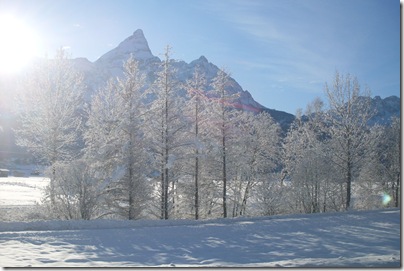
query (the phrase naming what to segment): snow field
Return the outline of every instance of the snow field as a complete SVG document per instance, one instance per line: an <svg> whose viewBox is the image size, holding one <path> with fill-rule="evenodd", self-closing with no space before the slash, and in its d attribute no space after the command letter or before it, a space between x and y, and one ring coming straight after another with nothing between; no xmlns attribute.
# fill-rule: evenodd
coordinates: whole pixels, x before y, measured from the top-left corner
<svg viewBox="0 0 404 271"><path fill-rule="evenodd" d="M43 195L44 188L48 185L49 179L47 178L34 176L26 177L19 177L9 176L9 177L0 177L0 221L23 221L34 220L43 217L42 211L36 204L41 202ZM30 169L24 175L29 176Z"/></svg>
<svg viewBox="0 0 404 271"><path fill-rule="evenodd" d="M221 219L200 221L183 220L171 221L150 220L128 221L98 220L84 221L0 222L0 264L5 267L144 267L148 266L217 267L399 267L401 263L400 252L400 209L385 209L383 210L305 215L296 215L250 218Z"/></svg>
<svg viewBox="0 0 404 271"><path fill-rule="evenodd" d="M39 202L43 195L43 189L49 184L49 179L42 177L13 177L11 176L6 178L0 178L0 206L34 205Z"/></svg>

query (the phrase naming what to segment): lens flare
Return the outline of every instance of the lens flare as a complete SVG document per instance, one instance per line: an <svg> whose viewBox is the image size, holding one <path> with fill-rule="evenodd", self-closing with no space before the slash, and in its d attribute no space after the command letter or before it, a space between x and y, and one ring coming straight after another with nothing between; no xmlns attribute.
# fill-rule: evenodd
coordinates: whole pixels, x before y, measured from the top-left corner
<svg viewBox="0 0 404 271"><path fill-rule="evenodd" d="M383 193L382 197L382 201L383 205L387 205L392 199L391 196L385 193Z"/></svg>
<svg viewBox="0 0 404 271"><path fill-rule="evenodd" d="M34 58L38 50L38 44L39 38L29 24L9 14L0 14L0 35L1 39L0 46L0 74L7 74L16 72L20 70Z"/></svg>

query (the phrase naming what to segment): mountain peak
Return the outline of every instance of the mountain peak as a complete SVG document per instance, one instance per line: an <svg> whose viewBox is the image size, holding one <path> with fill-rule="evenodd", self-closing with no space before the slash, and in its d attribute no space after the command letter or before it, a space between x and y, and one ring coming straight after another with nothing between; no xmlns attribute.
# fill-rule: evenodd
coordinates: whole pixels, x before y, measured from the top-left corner
<svg viewBox="0 0 404 271"><path fill-rule="evenodd" d="M140 60L144 60L149 59L154 57L148 45L148 43L141 29L137 29L134 33L123 41L115 48L105 54L99 58L96 62L114 62L118 60L120 61L120 64L122 64L122 61L126 61L132 53L134 58Z"/></svg>
<svg viewBox="0 0 404 271"><path fill-rule="evenodd" d="M208 62L207 58L205 56L201 55L198 60L198 61L203 62Z"/></svg>
<svg viewBox="0 0 404 271"><path fill-rule="evenodd" d="M133 33L132 37L134 37L140 39L146 40L143 32L142 29L138 29Z"/></svg>

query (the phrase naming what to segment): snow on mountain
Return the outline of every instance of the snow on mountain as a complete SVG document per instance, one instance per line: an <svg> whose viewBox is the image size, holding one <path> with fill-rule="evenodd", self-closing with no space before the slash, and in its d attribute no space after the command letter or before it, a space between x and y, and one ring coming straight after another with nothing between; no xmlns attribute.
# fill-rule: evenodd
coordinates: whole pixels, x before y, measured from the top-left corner
<svg viewBox="0 0 404 271"><path fill-rule="evenodd" d="M390 96L383 99L379 96L375 96L371 101L371 106L375 113L375 115L371 118L370 122L371 124L375 124L375 123L384 125L386 124L390 124L392 116L400 117L401 113L400 100L401 99L396 96Z"/></svg>
<svg viewBox="0 0 404 271"><path fill-rule="evenodd" d="M147 83L151 84L155 78L153 75L161 66L161 60L152 54L147 41L142 30L138 29L129 37L123 41L115 48L105 54L93 63L84 58L78 58L72 60L76 68L83 73L88 87L86 98L88 98L100 88L104 86L111 77L118 77L123 75L123 64L131 55L140 62L140 67L147 76ZM244 90L235 79L230 77L230 84L229 91L232 93L238 93L239 97L235 104L236 108L254 112L268 112L280 125L285 133L295 118L295 116L289 113L267 108L258 103L247 90ZM176 61L174 64L177 79L183 83L192 78L194 72L197 68L201 69L204 73L208 82L210 84L218 72L219 68L208 60L204 55L188 63L184 61ZM391 116L400 116L400 98L393 96L382 99L377 95L371 102L376 114L372 119L370 123L388 124L390 120Z"/></svg>
<svg viewBox="0 0 404 271"><path fill-rule="evenodd" d="M161 63L160 59L152 54L147 41L142 30L138 29L129 37L122 42L115 48L105 54L93 63L90 62L86 59L81 58L72 60L76 68L84 75L88 88L88 93L85 97L89 97L100 88L104 86L109 78L122 76L123 72L123 64L132 54L135 59L139 60L141 69L148 75L148 82L151 83L153 79L150 75L159 69ZM230 78L230 92L239 94L239 98L235 105L240 109L256 112L266 111L270 114L285 128L289 125L294 118L292 114L287 113L266 108L253 99L251 94L240 86L235 79ZM208 61L206 57L202 56L200 58L188 63L180 61L174 63L177 79L181 82L191 79L196 68L199 67L205 74L209 84L216 75L219 69L216 65Z"/></svg>
<svg viewBox="0 0 404 271"><path fill-rule="evenodd" d="M129 37L123 41L115 48L101 56L99 59L92 63L86 59L78 58L72 60L73 64L77 69L80 72L84 75L85 81L88 87L88 94L85 96L89 97L96 91L105 85L108 80L112 77L118 77L122 76L123 69L123 65L131 55L140 62L144 70L148 70L147 66L155 69L156 63L160 63L160 59L152 54L142 30L138 29Z"/></svg>
<svg viewBox="0 0 404 271"><path fill-rule="evenodd" d="M141 29L137 29L133 34L133 35L127 38L123 41L114 49L108 52L99 58L95 63L98 65L104 65L117 62L122 65L122 61L125 61L130 54L133 54L136 59L141 60L146 60L151 58L155 58L152 53L148 45L148 43Z"/></svg>

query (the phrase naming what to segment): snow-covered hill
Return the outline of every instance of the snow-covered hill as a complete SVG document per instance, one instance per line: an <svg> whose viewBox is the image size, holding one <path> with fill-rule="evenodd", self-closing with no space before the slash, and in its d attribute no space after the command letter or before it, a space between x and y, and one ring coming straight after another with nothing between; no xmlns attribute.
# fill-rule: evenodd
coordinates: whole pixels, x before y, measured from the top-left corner
<svg viewBox="0 0 404 271"><path fill-rule="evenodd" d="M401 267L400 248L400 209L385 209L383 210L303 215L296 215L250 218L222 219L199 221L184 220L170 221L151 220L145 221L118 221L104 220L82 221L15 222L0 222L0 265L4 267L146 267L154 266L203 267Z"/></svg>

